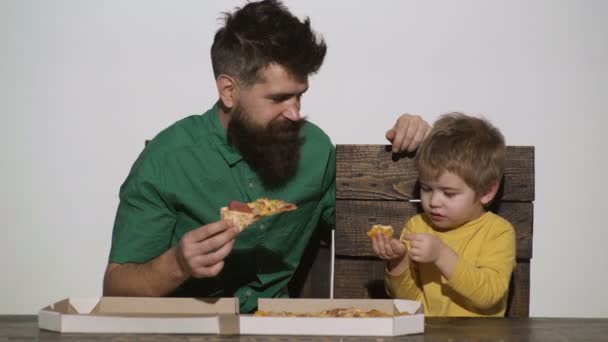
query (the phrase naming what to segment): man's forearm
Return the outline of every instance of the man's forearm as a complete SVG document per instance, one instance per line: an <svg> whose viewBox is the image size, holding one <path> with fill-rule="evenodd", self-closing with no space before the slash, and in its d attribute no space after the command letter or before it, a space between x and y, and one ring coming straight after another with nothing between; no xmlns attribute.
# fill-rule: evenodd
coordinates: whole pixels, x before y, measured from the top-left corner
<svg viewBox="0 0 608 342"><path fill-rule="evenodd" d="M104 296L135 296L158 297L167 295L173 291L189 277L181 268L176 258L175 248L171 248L163 254L147 263L141 264L109 264L105 274L104 280L103 291Z"/></svg>

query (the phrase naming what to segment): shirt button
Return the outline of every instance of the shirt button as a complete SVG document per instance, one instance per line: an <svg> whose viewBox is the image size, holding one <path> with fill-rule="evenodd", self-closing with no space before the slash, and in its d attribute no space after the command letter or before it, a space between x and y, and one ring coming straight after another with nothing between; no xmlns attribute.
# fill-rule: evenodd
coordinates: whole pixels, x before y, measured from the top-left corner
<svg viewBox="0 0 608 342"><path fill-rule="evenodd" d="M266 228L265 223L264 225L263 223L259 225L260 229L262 229L262 230Z"/></svg>
<svg viewBox="0 0 608 342"><path fill-rule="evenodd" d="M252 294L250 290L247 290L246 292L246 296L248 296L248 297L252 295L250 294Z"/></svg>
<svg viewBox="0 0 608 342"><path fill-rule="evenodd" d="M253 188L254 187L254 183L252 182L250 182L249 185L250 188Z"/></svg>

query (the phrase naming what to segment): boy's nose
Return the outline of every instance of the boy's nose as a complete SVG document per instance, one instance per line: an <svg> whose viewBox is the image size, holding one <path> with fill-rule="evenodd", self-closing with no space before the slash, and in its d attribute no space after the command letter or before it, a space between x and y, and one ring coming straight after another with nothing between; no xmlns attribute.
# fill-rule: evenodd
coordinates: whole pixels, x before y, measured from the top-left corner
<svg viewBox="0 0 608 342"><path fill-rule="evenodd" d="M438 207L441 205L440 196L437 194L432 194L430 199L429 204L432 207Z"/></svg>

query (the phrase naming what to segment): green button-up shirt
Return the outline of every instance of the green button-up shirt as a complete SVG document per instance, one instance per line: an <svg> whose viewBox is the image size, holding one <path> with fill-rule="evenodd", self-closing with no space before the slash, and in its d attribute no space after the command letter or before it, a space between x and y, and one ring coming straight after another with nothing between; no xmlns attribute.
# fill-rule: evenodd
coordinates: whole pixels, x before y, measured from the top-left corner
<svg viewBox="0 0 608 342"><path fill-rule="evenodd" d="M239 234L232 251L226 259L224 268L217 277L206 279L189 279L172 295L198 297L239 297L242 312L250 312L256 309L258 297L287 297L286 287L298 265L311 235L321 218L331 226L334 222L335 176L335 150L329 138L316 126L306 121L301 131L303 141L297 174L282 189L268 190L235 148L228 144L225 130L219 121L217 105L204 114L187 117L164 130L149 142L134 164L120 191L120 201L114 226L109 263L144 263L158 256L177 243L186 232L220 219L220 209L232 200L247 202L263 197L282 199L299 205L297 210L262 219Z"/></svg>

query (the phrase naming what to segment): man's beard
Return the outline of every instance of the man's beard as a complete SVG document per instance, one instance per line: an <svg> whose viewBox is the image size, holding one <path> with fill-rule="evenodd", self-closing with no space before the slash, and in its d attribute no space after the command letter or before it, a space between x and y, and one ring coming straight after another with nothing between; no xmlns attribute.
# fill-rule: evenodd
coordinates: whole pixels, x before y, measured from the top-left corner
<svg viewBox="0 0 608 342"><path fill-rule="evenodd" d="M251 122L250 117L241 106L236 106L233 110L227 130L227 137L229 142L236 147L254 172L260 177L265 186L272 188L277 188L283 185L294 176L297 170L300 157L300 148L302 140L299 134L303 121L294 122L289 120L280 121L276 120L271 122L265 127L258 126Z"/></svg>

